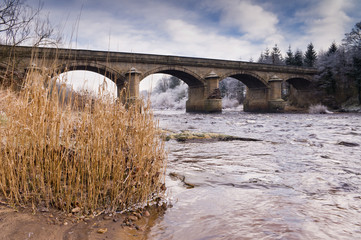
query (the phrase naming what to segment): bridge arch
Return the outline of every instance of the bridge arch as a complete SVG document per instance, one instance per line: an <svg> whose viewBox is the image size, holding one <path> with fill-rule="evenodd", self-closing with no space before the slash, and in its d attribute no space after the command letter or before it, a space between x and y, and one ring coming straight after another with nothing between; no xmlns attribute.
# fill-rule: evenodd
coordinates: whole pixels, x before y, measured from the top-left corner
<svg viewBox="0 0 361 240"><path fill-rule="evenodd" d="M296 76L292 76L285 80L285 82L286 82L293 86L296 90L305 90L309 89L309 88L311 84L311 79L308 79L304 77Z"/></svg>
<svg viewBox="0 0 361 240"><path fill-rule="evenodd" d="M90 63L84 64L73 63L69 64L66 64L58 66L55 70L55 73L58 75L66 72L78 70L88 71L100 74L106 77L115 83L119 89L123 88L124 85L126 80L125 76L124 76L115 70L106 66L101 64L96 64Z"/></svg>
<svg viewBox="0 0 361 240"><path fill-rule="evenodd" d="M197 87L202 86L202 88L205 84L205 83L201 76L193 72L192 71L182 67L168 66L162 66L164 67L159 67L151 70L143 74L142 79L143 79L152 74L162 73L164 74L168 74L176 77L180 79L186 83L189 87Z"/></svg>
<svg viewBox="0 0 361 240"><path fill-rule="evenodd" d="M220 79L222 80L228 77L234 78L240 81L245 84L248 88L252 89L253 88L266 88L268 87L268 83L263 78L256 74L252 72L242 71L241 72L237 71L239 72L234 72L228 73L222 76L221 77Z"/></svg>

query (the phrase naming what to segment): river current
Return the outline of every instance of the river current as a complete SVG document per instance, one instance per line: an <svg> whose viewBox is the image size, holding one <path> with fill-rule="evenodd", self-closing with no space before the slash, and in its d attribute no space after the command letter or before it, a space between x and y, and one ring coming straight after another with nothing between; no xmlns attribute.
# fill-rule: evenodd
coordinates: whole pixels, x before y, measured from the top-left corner
<svg viewBox="0 0 361 240"><path fill-rule="evenodd" d="M170 239L179 240L197 239L201 240L220 239L361 239L361 114L254 114L228 110L220 114L189 114L182 111L156 111L155 115L161 128L178 132L185 130L200 132L211 132L258 139L262 141L232 141L188 142L182 143L171 140L166 143L168 158L166 182L168 193L172 206L154 222L147 235L147 239ZM191 189L184 182L195 186Z"/></svg>

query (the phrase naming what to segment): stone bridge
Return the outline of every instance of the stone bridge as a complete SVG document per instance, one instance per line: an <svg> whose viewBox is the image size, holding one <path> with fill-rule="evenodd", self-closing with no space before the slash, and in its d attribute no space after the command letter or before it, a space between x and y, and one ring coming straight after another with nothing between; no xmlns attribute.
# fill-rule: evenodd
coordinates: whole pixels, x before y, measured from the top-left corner
<svg viewBox="0 0 361 240"><path fill-rule="evenodd" d="M288 82L293 90L297 92L296 96L300 100L307 97L307 91L314 76L317 72L316 69L310 68L272 65L238 61L159 55L130 53L71 49L18 47L12 48L0 44L0 70L10 69L9 62L18 74L24 76L26 69L32 66L50 68L58 74L73 70L83 70L92 71L104 75L116 83L118 90L128 87L127 95L128 99L137 99L139 95L139 81L152 74L161 73L172 75L184 81L189 87L186 108L187 112L220 112L222 108L222 102L219 92L219 82L223 79L230 77L237 79L247 85L246 99L244 103L244 111L255 112L272 112L283 111L285 104L281 97L281 87L283 82Z"/></svg>

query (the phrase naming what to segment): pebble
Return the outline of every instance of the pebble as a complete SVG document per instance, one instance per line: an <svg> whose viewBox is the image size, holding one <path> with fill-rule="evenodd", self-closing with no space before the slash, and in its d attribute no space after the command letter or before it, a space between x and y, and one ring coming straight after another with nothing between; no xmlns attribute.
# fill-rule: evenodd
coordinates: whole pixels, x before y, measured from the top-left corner
<svg viewBox="0 0 361 240"><path fill-rule="evenodd" d="M149 211L145 211L144 214L144 216L149 217L150 215Z"/></svg>
<svg viewBox="0 0 361 240"><path fill-rule="evenodd" d="M109 216L104 216L103 219L106 220L111 220L113 218Z"/></svg>
<svg viewBox="0 0 361 240"><path fill-rule="evenodd" d="M73 213L77 213L81 211L81 208L79 207L75 207L77 208L74 208L70 211Z"/></svg>
<svg viewBox="0 0 361 240"><path fill-rule="evenodd" d="M107 232L108 229L106 228L101 228L97 230L97 233L103 234Z"/></svg>
<svg viewBox="0 0 361 240"><path fill-rule="evenodd" d="M129 220L133 221L137 221L139 219L135 216L129 216L129 218L128 216Z"/></svg>
<svg viewBox="0 0 361 240"><path fill-rule="evenodd" d="M49 212L49 209L47 207L43 207L39 209L41 213L42 212Z"/></svg>

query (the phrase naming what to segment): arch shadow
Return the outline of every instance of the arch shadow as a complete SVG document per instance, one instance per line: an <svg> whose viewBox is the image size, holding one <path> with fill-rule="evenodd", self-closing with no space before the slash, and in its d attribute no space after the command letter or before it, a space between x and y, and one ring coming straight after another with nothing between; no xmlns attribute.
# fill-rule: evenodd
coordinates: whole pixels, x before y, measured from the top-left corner
<svg viewBox="0 0 361 240"><path fill-rule="evenodd" d="M221 77L222 80L228 77L234 78L240 81L245 84L248 88L252 89L253 88L268 88L268 83L261 77L256 74L249 72L245 72L241 71L243 72L234 72L226 74Z"/></svg>
<svg viewBox="0 0 361 240"><path fill-rule="evenodd" d="M311 81L308 79L300 77L292 77L288 79L284 82L288 82L291 85L297 90L307 90L309 89L311 85Z"/></svg>
<svg viewBox="0 0 361 240"><path fill-rule="evenodd" d="M89 71L100 74L106 77L115 83L119 90L125 86L126 79L125 76L124 76L115 70L108 67L104 65L98 64L78 64L74 63L72 64L67 64L61 65L57 67L54 74L59 75L66 72L78 70Z"/></svg>
<svg viewBox="0 0 361 240"><path fill-rule="evenodd" d="M172 66L170 67L161 67L153 69L143 74L143 79L150 75L159 73L168 74L178 78L185 82L189 87L193 87L204 86L205 84L204 80L202 80L201 76L185 68Z"/></svg>

